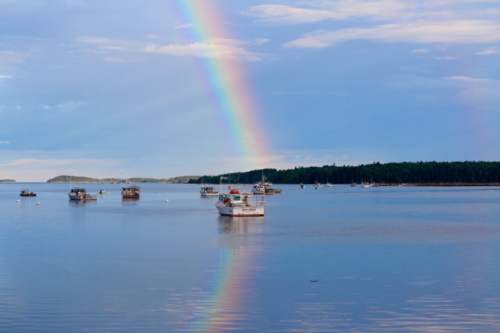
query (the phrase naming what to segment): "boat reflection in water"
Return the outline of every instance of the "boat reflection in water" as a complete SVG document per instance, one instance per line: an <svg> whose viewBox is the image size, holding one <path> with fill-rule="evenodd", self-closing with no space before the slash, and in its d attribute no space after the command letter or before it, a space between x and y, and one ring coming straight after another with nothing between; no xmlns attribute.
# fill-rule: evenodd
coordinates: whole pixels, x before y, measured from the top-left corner
<svg viewBox="0 0 500 333"><path fill-rule="evenodd" d="M219 234L235 234L239 235L244 234L256 234L264 232L264 227L265 217L261 216L257 217L239 217L219 216L218 220L219 224Z"/></svg>
<svg viewBox="0 0 500 333"><path fill-rule="evenodd" d="M193 307L190 331L216 332L245 330L258 331L258 324L254 327L253 321L249 321L246 314L253 309L256 291L255 278L260 266L259 260L262 252L260 233L264 232L264 217L236 217L218 216L219 238L219 253L214 259L209 270L211 272L198 295L203 295Z"/></svg>
<svg viewBox="0 0 500 333"><path fill-rule="evenodd" d="M122 196L122 202L132 202L139 201L139 198L123 198Z"/></svg>
<svg viewBox="0 0 500 333"><path fill-rule="evenodd" d="M85 200L69 200L68 202L70 206L75 207L82 207L88 205L96 205L98 201L94 200L89 201Z"/></svg>

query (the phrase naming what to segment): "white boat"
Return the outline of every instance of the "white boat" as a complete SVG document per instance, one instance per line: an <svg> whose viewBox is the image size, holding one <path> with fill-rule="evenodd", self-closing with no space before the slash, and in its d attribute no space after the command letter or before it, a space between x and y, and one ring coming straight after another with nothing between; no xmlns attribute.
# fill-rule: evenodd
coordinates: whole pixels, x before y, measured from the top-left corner
<svg viewBox="0 0 500 333"><path fill-rule="evenodd" d="M324 186L320 185L322 184L316 181L313 185L313 187L317 188L322 187Z"/></svg>
<svg viewBox="0 0 500 333"><path fill-rule="evenodd" d="M86 193L86 189L85 188L81 188L77 187L72 189L71 189L68 195L71 201L72 200L83 201L83 200L87 201L88 200L97 200L97 196L95 195L91 195Z"/></svg>
<svg viewBox="0 0 500 333"><path fill-rule="evenodd" d="M252 189L252 193L256 195L264 195L266 194L265 191L266 190L264 185L263 183L259 181L258 183L254 184L253 188Z"/></svg>
<svg viewBox="0 0 500 333"><path fill-rule="evenodd" d="M328 182L327 183L327 187L333 187L333 184L332 184Z"/></svg>
<svg viewBox="0 0 500 333"><path fill-rule="evenodd" d="M262 180L254 184L253 188L252 189L252 193L256 195L270 195L279 194L283 193L281 189L273 189L272 187L273 183L266 181L266 177L265 179L263 172L262 174Z"/></svg>
<svg viewBox="0 0 500 333"><path fill-rule="evenodd" d="M215 204L216 208L217 208L220 215L225 216L264 216L265 206L265 196L253 196L245 193L241 193L237 190L233 189L229 193L219 194L219 200Z"/></svg>
<svg viewBox="0 0 500 333"><path fill-rule="evenodd" d="M201 197L216 196L220 193L217 191L215 191L214 187L203 186L200 191Z"/></svg>
<svg viewBox="0 0 500 333"><path fill-rule="evenodd" d="M373 184L366 182L367 183L363 182L361 184L362 187L367 188L373 187Z"/></svg>

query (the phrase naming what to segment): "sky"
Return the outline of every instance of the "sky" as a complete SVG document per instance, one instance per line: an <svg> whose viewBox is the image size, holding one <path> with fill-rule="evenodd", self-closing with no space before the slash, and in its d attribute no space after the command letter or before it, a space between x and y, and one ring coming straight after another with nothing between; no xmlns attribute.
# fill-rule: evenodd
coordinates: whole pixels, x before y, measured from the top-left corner
<svg viewBox="0 0 500 333"><path fill-rule="evenodd" d="M142 0L0 0L0 178L21 181L43 181L61 174L96 177L168 177L242 171L270 167L279 169L315 165L354 165L370 162L500 160L500 1L494 0L377 0L371 1L333 0Z"/></svg>

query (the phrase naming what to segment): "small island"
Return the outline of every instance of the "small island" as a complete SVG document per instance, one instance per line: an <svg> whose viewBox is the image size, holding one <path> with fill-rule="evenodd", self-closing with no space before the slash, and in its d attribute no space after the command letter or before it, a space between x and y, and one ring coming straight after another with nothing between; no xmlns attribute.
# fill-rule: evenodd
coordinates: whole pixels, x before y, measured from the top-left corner
<svg viewBox="0 0 500 333"><path fill-rule="evenodd" d="M6 179L2 180L0 180L0 183L16 183L16 180Z"/></svg>
<svg viewBox="0 0 500 333"><path fill-rule="evenodd" d="M187 183L192 180L197 180L201 176L183 176L166 179L160 178L162 179L151 178L137 177L125 179L115 178L107 178L101 179L79 176L60 175L47 181L49 183L71 183L69 182L78 183L118 183L122 182L129 183Z"/></svg>

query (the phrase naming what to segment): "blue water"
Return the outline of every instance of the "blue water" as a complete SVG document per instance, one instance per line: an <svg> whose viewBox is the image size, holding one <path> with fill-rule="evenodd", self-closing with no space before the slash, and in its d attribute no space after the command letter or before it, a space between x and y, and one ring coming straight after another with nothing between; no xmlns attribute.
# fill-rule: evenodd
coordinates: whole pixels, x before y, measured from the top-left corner
<svg viewBox="0 0 500 333"><path fill-rule="evenodd" d="M122 202L118 184L84 185L94 195L101 187L110 192L99 196L98 202L76 203L68 201L69 184L0 184L0 332L190 332L194 331L349 332L500 332L500 188L424 188L420 187L366 188L343 186L315 190L311 185L302 190L295 185L282 185L283 194L267 197L266 217L262 218L231 218L218 216L213 199L199 198L199 185L142 184L140 200ZM39 195L33 198L21 198L18 194L25 186Z"/></svg>

